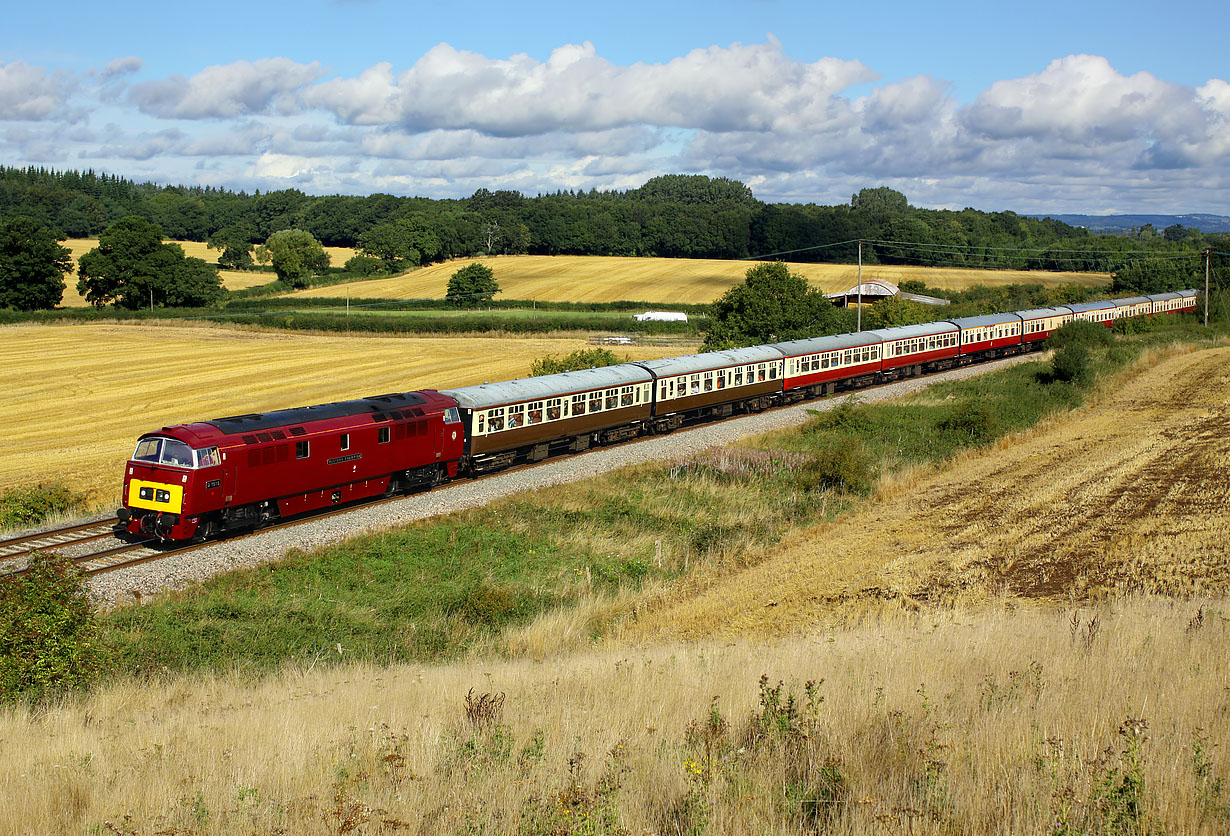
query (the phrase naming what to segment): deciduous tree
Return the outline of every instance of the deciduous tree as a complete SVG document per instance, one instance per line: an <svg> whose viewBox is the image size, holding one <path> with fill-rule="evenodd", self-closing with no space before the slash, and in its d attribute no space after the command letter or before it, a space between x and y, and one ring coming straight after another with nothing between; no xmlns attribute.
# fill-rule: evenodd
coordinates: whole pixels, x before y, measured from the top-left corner
<svg viewBox="0 0 1230 836"><path fill-rule="evenodd" d="M330 257L318 240L307 231L299 229L288 229L271 234L266 242L265 247L271 255L272 265L279 279L298 289L308 287L311 276L321 274L329 267Z"/></svg>
<svg viewBox="0 0 1230 836"><path fill-rule="evenodd" d="M476 262L459 269L450 278L446 292L446 298L458 306L464 306L489 301L500 289L491 268Z"/></svg>
<svg viewBox="0 0 1230 836"><path fill-rule="evenodd" d="M224 293L216 267L196 258L188 258L179 244L163 243L161 229L142 217L130 216L115 223L99 236L99 245L82 256L79 263L78 291L92 304L100 306L112 303L123 308L138 309L150 304L161 306L197 307L215 303Z"/></svg>
<svg viewBox="0 0 1230 836"><path fill-rule="evenodd" d="M65 286L64 275L73 270L70 250L60 245L62 237L28 217L21 216L0 222L0 307L10 307L25 311L55 307L61 302Z"/></svg>
<svg viewBox="0 0 1230 836"><path fill-rule="evenodd" d="M844 318L822 293L808 284L806 278L790 272L786 264L779 262L765 262L750 268L743 283L732 288L711 306L710 327L704 345L707 350L713 350L796 339L834 333L844 329Z"/></svg>

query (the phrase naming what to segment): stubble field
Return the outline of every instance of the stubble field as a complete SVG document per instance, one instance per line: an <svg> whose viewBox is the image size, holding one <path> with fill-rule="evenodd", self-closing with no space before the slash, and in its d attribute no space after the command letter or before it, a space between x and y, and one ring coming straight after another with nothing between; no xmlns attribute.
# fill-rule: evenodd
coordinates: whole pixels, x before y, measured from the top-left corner
<svg viewBox="0 0 1230 836"><path fill-rule="evenodd" d="M477 261L492 267L503 298L568 302L639 301L656 304L711 302L742 280L754 262L722 260L521 255L479 259L460 259L388 278L297 292L292 297L339 297L348 291L355 297L405 299L444 297L450 275L462 267ZM1017 283L1038 283L1050 286L1075 283L1109 285L1109 274L1073 273L894 266L863 266L863 280L882 279L898 284L909 279L922 280L931 288L961 289L977 285L1003 285ZM827 293L842 291L856 285L858 272L855 265L793 263L790 268Z"/></svg>
<svg viewBox="0 0 1230 836"><path fill-rule="evenodd" d="M229 270L222 269L220 273L223 284L228 290L239 290L269 283L276 278L273 274L265 272L253 272ZM216 263L221 251L209 248L204 242L170 242L179 244L183 249L186 256L199 258L209 263ZM66 285L62 305L69 307L79 307L87 304L76 288L77 276L75 272L65 279ZM81 256L98 245L98 238L68 239L63 244L70 249L74 265ZM330 254L332 266L339 267L357 252L351 248L327 247L326 251Z"/></svg>
<svg viewBox="0 0 1230 836"><path fill-rule="evenodd" d="M1002 439L993 450L963 454L954 465L938 473L909 474L879 485L879 501L863 512L797 533L755 566L702 588L679 589L629 629L629 635L650 638L780 634L854 615L882 601L931 602L982 600L1000 595L1030 599L1077 600L1119 592L1145 592L1184 596L1226 589L1230 577L1230 347L1146 358L1147 366L1078 411L1023 434Z"/></svg>
<svg viewBox="0 0 1230 836"><path fill-rule="evenodd" d="M4 327L0 345L0 390L6 394L0 420L0 490L49 480L86 492L92 501L110 501L118 493L121 470L139 434L166 425L420 388L444 388L527 376L532 362L548 354L563 355L589 346L584 340L544 338L430 338L318 336L251 332L218 327L92 325L21 325ZM670 348L626 346L617 352L632 359L653 359L678 351Z"/></svg>

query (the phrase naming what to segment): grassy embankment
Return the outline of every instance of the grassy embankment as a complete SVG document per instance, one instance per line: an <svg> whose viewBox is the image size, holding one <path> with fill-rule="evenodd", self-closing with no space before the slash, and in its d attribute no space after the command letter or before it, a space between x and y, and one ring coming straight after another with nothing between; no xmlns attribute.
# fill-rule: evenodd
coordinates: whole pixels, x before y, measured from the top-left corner
<svg viewBox="0 0 1230 836"><path fill-rule="evenodd" d="M758 562L786 533L829 521L874 489L892 490L970 447L984 446L1079 404L1092 384L1051 381L1044 363L1034 362L966 381L936 385L925 393L892 405L847 406L818 416L802 430L761 437L738 447L666 465L646 466L524 496L307 555L299 553L286 562L215 579L196 591L108 616L115 644L123 649L126 667L136 670L275 666L285 660L335 659L338 644L344 655L382 662L448 658L485 645L541 650L585 639L618 612L623 617L644 589L722 575ZM1162 325L1160 331L1097 354L1101 380L1116 374L1148 343L1195 336L1182 326ZM556 631L516 628L549 611L561 619Z"/></svg>

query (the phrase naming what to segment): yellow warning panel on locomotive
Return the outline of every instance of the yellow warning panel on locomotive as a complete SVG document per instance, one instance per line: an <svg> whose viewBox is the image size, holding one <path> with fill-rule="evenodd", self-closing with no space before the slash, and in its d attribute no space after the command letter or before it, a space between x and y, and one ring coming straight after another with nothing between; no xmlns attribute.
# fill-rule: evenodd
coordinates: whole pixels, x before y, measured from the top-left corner
<svg viewBox="0 0 1230 836"><path fill-rule="evenodd" d="M129 484L128 507L176 513L181 513L183 500L183 485L152 482L136 479L132 479Z"/></svg>

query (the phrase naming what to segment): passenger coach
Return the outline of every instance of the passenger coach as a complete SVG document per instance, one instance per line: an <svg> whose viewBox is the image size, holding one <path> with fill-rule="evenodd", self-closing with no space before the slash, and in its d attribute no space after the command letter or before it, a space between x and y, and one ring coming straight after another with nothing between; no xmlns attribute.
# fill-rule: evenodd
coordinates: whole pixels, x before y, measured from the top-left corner
<svg viewBox="0 0 1230 836"><path fill-rule="evenodd" d="M786 402L800 401L805 397L833 393L838 387L866 385L873 382L881 369L882 340L871 331L797 340L770 345L785 356L783 397Z"/></svg>
<svg viewBox="0 0 1230 836"><path fill-rule="evenodd" d="M602 443L635 436L652 415L652 375L633 363L446 390L441 393L456 400L466 432L465 470L478 474L505 467L519 461L539 461L555 453L585 451L594 440Z"/></svg>
<svg viewBox="0 0 1230 836"><path fill-rule="evenodd" d="M864 332L875 336L882 341L882 370L884 379L891 380L917 375L927 371L951 368L958 365L960 330L951 322L936 322L917 325L901 326Z"/></svg>

